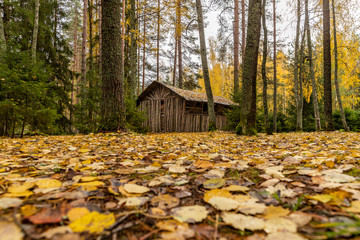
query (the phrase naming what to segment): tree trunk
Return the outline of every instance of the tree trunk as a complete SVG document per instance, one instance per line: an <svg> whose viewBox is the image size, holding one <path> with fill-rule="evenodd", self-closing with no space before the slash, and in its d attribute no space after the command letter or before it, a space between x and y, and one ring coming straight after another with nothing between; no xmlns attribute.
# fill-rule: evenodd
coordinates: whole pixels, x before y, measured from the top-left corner
<svg viewBox="0 0 360 240"><path fill-rule="evenodd" d="M325 131L333 131L332 106L332 96L331 73L331 61L330 28L330 14L329 1L325 0L323 3L323 46L324 68L323 66L324 72L324 105L325 127Z"/></svg>
<svg viewBox="0 0 360 240"><path fill-rule="evenodd" d="M90 73L92 73L93 63L93 51L94 47L93 36L93 18L92 20L93 12L93 0L89 0L88 4L89 4L88 10L89 28L89 67ZM92 101L93 97L94 80L93 76L88 79L88 85L89 89L87 98L88 106L88 120L90 124L91 128L93 125L93 113L94 109Z"/></svg>
<svg viewBox="0 0 360 240"><path fill-rule="evenodd" d="M201 0L196 0L197 17L198 21L198 26L200 42L200 50L202 65L203 74L206 91L208 104L209 124L209 131L215 130L216 128L216 120L212 90L210 81L208 65L207 58L206 45L205 38L204 25L202 7Z"/></svg>
<svg viewBox="0 0 360 240"><path fill-rule="evenodd" d="M258 55L261 25L261 0L250 0L249 7L247 33L245 56L243 67L242 81L241 120L239 124L242 134L256 134L256 81L257 73Z"/></svg>
<svg viewBox="0 0 360 240"><path fill-rule="evenodd" d="M318 101L317 86L315 76L314 65L312 47L311 32L310 30L309 17L308 0L305 0L305 25L307 37L308 53L308 57L310 68L310 74L312 85L312 95L314 103L314 112L315 118L316 130L319 131L321 130L321 125L320 116L319 105Z"/></svg>
<svg viewBox="0 0 360 240"><path fill-rule="evenodd" d="M303 95L303 88L304 76L304 72L305 52L305 39L306 27L305 25L304 30L302 36L300 48L300 52L299 79L299 96L298 94L299 100L299 110L298 108L300 118L299 127L299 131L302 131L303 129L303 108L304 104Z"/></svg>
<svg viewBox="0 0 360 240"><path fill-rule="evenodd" d="M173 85L175 88L176 84L176 77L177 61L178 46L177 35L177 30L175 30L175 47L174 60L173 81Z"/></svg>
<svg viewBox="0 0 360 240"><path fill-rule="evenodd" d="M126 4L126 0L123 0L122 3L122 13L121 30L121 60L120 73L121 81L124 82L125 78L125 34L126 34L125 30L126 20L125 16Z"/></svg>
<svg viewBox="0 0 360 240"><path fill-rule="evenodd" d="M302 123L303 116L302 116L300 108L300 101L303 101L302 100L299 96L299 49L300 33L301 13L301 4L300 0L297 0L297 23L296 30L295 47L294 68L294 87L295 95L296 115L296 131L301 131L303 130Z"/></svg>
<svg viewBox="0 0 360 240"><path fill-rule="evenodd" d="M268 42L268 32L266 24L266 0L263 0L262 7L262 21L264 38L263 43L263 55L261 71L262 75L263 83L263 98L264 118L264 129L266 133L269 133L270 129L269 128L268 117L268 113L267 84L266 65L267 61L267 57L268 51L267 52Z"/></svg>
<svg viewBox="0 0 360 240"><path fill-rule="evenodd" d="M4 29L4 25L3 21L1 8L0 9L0 54L2 54L6 49L6 41Z"/></svg>
<svg viewBox="0 0 360 240"><path fill-rule="evenodd" d="M350 131L349 127L347 124L345 115L342 103L340 92L338 76L338 63L337 36L336 22L335 7L335 0L332 0L332 7L333 19L333 23L334 47L334 54L335 60L334 58L335 64L334 68L335 67L334 73L336 92L336 96L338 101L341 118L343 126L345 131Z"/></svg>
<svg viewBox="0 0 360 240"><path fill-rule="evenodd" d="M246 12L245 5L245 0L241 0L242 16L242 50L241 48L242 54L242 64L244 64L245 54L246 38L246 27L245 10Z"/></svg>
<svg viewBox="0 0 360 240"><path fill-rule="evenodd" d="M178 27L177 25L178 37L177 39L178 43L178 63L179 77L178 75L179 88L183 89L183 75L182 56L182 22L181 24L182 13L181 4L182 6L181 0L178 0L177 12L178 18Z"/></svg>
<svg viewBox="0 0 360 240"><path fill-rule="evenodd" d="M99 64L99 70L101 76L102 68L102 35L101 31L102 25L102 0L99 0L99 54L98 58Z"/></svg>
<svg viewBox="0 0 360 240"><path fill-rule="evenodd" d="M237 96L239 92L239 66L240 68L239 61L239 49L240 45L239 40L240 42L239 27L239 0L234 0L234 27L233 31L234 43L234 95Z"/></svg>
<svg viewBox="0 0 360 240"><path fill-rule="evenodd" d="M74 57L73 62L74 60L73 67L73 74L72 81L71 100L71 106L73 106L74 103L74 87L76 82L77 76L76 77L77 71L77 45L78 45L77 41L77 37L78 15L77 4L75 4L75 17L74 36L74 47L73 49L74 53ZM71 108L70 113L70 122L72 126L73 124L73 107ZM72 132L72 129L71 130Z"/></svg>
<svg viewBox="0 0 360 240"><path fill-rule="evenodd" d="M156 54L157 60L157 71L156 69L157 77L157 81L160 81L160 26L161 14L160 10L161 8L161 4L160 0L158 0L157 18L157 56Z"/></svg>
<svg viewBox="0 0 360 240"><path fill-rule="evenodd" d="M86 52L87 34L87 14L88 4L88 0L84 0L83 3L83 20L82 39L82 44L81 63L81 75L82 73L81 79L81 83L84 84L85 84L86 80Z"/></svg>
<svg viewBox="0 0 360 240"><path fill-rule="evenodd" d="M274 41L274 57L273 61L274 69L274 83L273 106L273 130L276 134L277 130L277 50L276 31L276 5L275 0L273 0L273 19L274 29L273 33Z"/></svg>
<svg viewBox="0 0 360 240"><path fill-rule="evenodd" d="M145 12L146 6L146 0L144 2L144 9L143 26L143 67L142 65L143 69L142 84L142 91L144 91L145 87L145 80L146 62L146 10Z"/></svg>
<svg viewBox="0 0 360 240"><path fill-rule="evenodd" d="M102 14L103 20L101 29L103 38L102 57L102 114L102 131L115 131L125 129L125 114L124 91L124 83L122 82L120 66L121 66L121 25L119 24L121 21L120 17L121 13L121 4L119 0L108 0L102 2Z"/></svg>
<svg viewBox="0 0 360 240"><path fill-rule="evenodd" d="M39 16L40 2L39 0L35 0L35 12L34 23L33 34L33 38L31 50L32 61L35 62L36 62L36 58L37 42L38 37L39 23Z"/></svg>
<svg viewBox="0 0 360 240"><path fill-rule="evenodd" d="M129 77L127 83L127 93L129 98L134 105L136 98L136 83L138 78L137 73L137 60L138 62L137 55L137 39L136 35L139 31L139 29L137 29L137 21L136 14L137 10L136 5L136 1L134 0L130 0L130 20L129 27L130 41L130 45L129 70L130 72Z"/></svg>

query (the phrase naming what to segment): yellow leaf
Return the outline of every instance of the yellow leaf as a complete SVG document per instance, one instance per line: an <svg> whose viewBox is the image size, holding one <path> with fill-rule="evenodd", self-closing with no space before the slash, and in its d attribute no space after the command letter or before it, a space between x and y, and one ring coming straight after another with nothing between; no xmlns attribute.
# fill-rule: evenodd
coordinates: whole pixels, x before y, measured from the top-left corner
<svg viewBox="0 0 360 240"><path fill-rule="evenodd" d="M20 197L28 197L34 194L33 193L32 191L24 191L24 192L8 193L4 194L3 197L15 198Z"/></svg>
<svg viewBox="0 0 360 240"><path fill-rule="evenodd" d="M83 182L90 182L94 181L98 179L98 177L84 176L86 177L82 177L81 180Z"/></svg>
<svg viewBox="0 0 360 240"><path fill-rule="evenodd" d="M360 201L354 201L351 203L351 207L347 208L343 208L348 212L355 213L360 213Z"/></svg>
<svg viewBox="0 0 360 240"><path fill-rule="evenodd" d="M84 191L93 191L97 190L97 187L105 185L106 184L100 181L92 181L94 182L89 182L79 183L73 184L73 186L78 187L80 186Z"/></svg>
<svg viewBox="0 0 360 240"><path fill-rule="evenodd" d="M331 201L334 198L330 195L326 194L317 194L319 195L309 196L305 196L309 199L315 200L323 203L327 203Z"/></svg>
<svg viewBox="0 0 360 240"><path fill-rule="evenodd" d="M335 162L333 161L326 161L326 166L330 168L334 168L335 164Z"/></svg>
<svg viewBox="0 0 360 240"><path fill-rule="evenodd" d="M96 212L91 212L79 218L73 222L69 224L69 227L75 232L84 232L86 231L90 233L102 233L105 229L109 227L113 224L115 223L115 218L113 213L109 214L103 214Z"/></svg>
<svg viewBox="0 0 360 240"><path fill-rule="evenodd" d="M180 226L187 229L189 228L188 223L182 223L178 221L174 220L163 220L165 221L160 221L156 223L156 227L157 227L162 230L173 232L177 230Z"/></svg>
<svg viewBox="0 0 360 240"><path fill-rule="evenodd" d="M92 163L90 159L80 162L84 165L88 165Z"/></svg>
<svg viewBox="0 0 360 240"><path fill-rule="evenodd" d="M85 215L89 214L90 212L87 208L83 207L78 207L70 209L68 213L67 212L68 219L72 222L84 216Z"/></svg>
<svg viewBox="0 0 360 240"><path fill-rule="evenodd" d="M29 217L33 215L37 212L37 208L33 205L26 205L21 207L21 211L22 215L26 218L27 217Z"/></svg>
<svg viewBox="0 0 360 240"><path fill-rule="evenodd" d="M36 180L36 185L40 188L58 188L62 186L62 183L60 181L53 179L42 179L37 181Z"/></svg>
<svg viewBox="0 0 360 240"><path fill-rule="evenodd" d="M26 182L22 184L16 183L13 184L8 188L8 192L11 193L21 193L25 192L31 188L34 187L35 183L33 182Z"/></svg>
<svg viewBox="0 0 360 240"><path fill-rule="evenodd" d="M247 187L238 185L231 185L222 189L227 190L231 192L245 192L251 190Z"/></svg>
<svg viewBox="0 0 360 240"><path fill-rule="evenodd" d="M273 206L268 206L265 212L264 219L270 219L277 218L289 215L290 211L287 209L282 208L281 206L277 207Z"/></svg>
<svg viewBox="0 0 360 240"><path fill-rule="evenodd" d="M86 153L92 151L89 149L80 149L81 154L82 153Z"/></svg>
<svg viewBox="0 0 360 240"><path fill-rule="evenodd" d="M217 196L219 197L232 198L232 194L227 190L221 189L212 189L214 190L207 191L204 195L204 200L205 202L209 202L210 199Z"/></svg>

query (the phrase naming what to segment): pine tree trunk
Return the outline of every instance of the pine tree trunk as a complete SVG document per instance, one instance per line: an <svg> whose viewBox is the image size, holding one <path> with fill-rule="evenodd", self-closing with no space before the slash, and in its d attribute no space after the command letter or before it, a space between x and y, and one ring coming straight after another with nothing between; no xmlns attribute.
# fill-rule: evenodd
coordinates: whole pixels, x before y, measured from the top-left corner
<svg viewBox="0 0 360 240"><path fill-rule="evenodd" d="M173 86L176 86L176 78L177 62L178 47L177 34L177 30L175 30L175 46L174 61L173 76Z"/></svg>
<svg viewBox="0 0 360 240"><path fill-rule="evenodd" d="M74 90L76 79L78 78L76 77L77 71L77 44L78 46L77 37L78 32L77 34L78 19L78 15L77 4L75 4L75 16L74 35L74 46L73 50L74 54L73 65L73 74L72 81L71 100L71 105L73 106L74 102L74 94L75 88ZM73 124L73 107L72 107L70 111L70 120L72 126ZM72 129L71 130L72 132Z"/></svg>
<svg viewBox="0 0 360 240"><path fill-rule="evenodd" d="M121 77L121 72L120 68L121 64L121 27L120 22L121 10L121 4L119 0L107 0L102 2L102 14L103 20L101 29L103 38L102 57L102 115L102 131L115 131L125 129L125 113L124 90L124 84Z"/></svg>
<svg viewBox="0 0 360 240"><path fill-rule="evenodd" d="M182 6L181 0L179 0L178 3L177 9L178 21L178 28L177 26L178 32L178 39L177 37L178 45L178 63L179 77L178 75L179 88L183 89L183 78L182 53L182 22L181 24L182 13L181 4Z"/></svg>
<svg viewBox="0 0 360 240"><path fill-rule="evenodd" d="M273 33L274 43L274 57L273 61L274 69L274 85L273 104L273 130L276 134L277 130L277 50L276 31L276 5L275 0L273 0L273 19L274 29Z"/></svg>
<svg viewBox="0 0 360 240"><path fill-rule="evenodd" d="M102 67L102 35L101 31L102 25L102 0L99 0L99 54L98 58L99 64L99 70L100 76L102 71L102 69L101 71Z"/></svg>
<svg viewBox="0 0 360 240"><path fill-rule="evenodd" d="M314 110L316 129L318 131L322 130L321 129L320 113L318 100L317 87L315 76L314 65L313 57L312 44L310 26L309 21L309 17L308 0L305 0L305 25L307 37L308 57L310 68L310 74L312 85L312 96L314 103Z"/></svg>
<svg viewBox="0 0 360 240"><path fill-rule="evenodd" d="M196 0L196 6L197 14L198 26L200 42L200 50L202 65L203 74L206 91L208 104L209 124L209 131L215 130L216 128L216 120L212 90L210 81L208 65L207 58L206 45L205 38L204 25L202 7L201 0Z"/></svg>
<svg viewBox="0 0 360 240"><path fill-rule="evenodd" d="M160 13L161 5L160 0L158 0L157 18L157 56L156 54L157 60L157 68L156 72L157 77L157 81L160 81L160 28L161 12Z"/></svg>
<svg viewBox="0 0 360 240"><path fill-rule="evenodd" d="M6 49L6 40L5 36L4 25L3 21L1 8L0 9L0 54L2 54Z"/></svg>
<svg viewBox="0 0 360 240"><path fill-rule="evenodd" d="M239 0L234 0L234 27L233 31L234 43L234 95L237 96L239 92L239 66L240 68L239 61L239 56L240 58L239 51L240 45L239 40L240 42L239 23Z"/></svg>
<svg viewBox="0 0 360 240"><path fill-rule="evenodd" d="M35 62L36 62L36 58L37 42L38 37L39 23L39 16L40 2L39 0L35 0L35 12L34 23L33 34L33 38L31 50L32 61Z"/></svg>
<svg viewBox="0 0 360 240"><path fill-rule="evenodd" d="M242 17L242 47L241 52L242 50L242 64L244 64L245 55L246 39L246 27L245 10L246 12L245 5L245 0L241 0Z"/></svg>
<svg viewBox="0 0 360 240"><path fill-rule="evenodd" d="M258 56L261 25L261 0L250 0L249 5L248 19L247 34L246 42L245 57L243 67L242 81L241 118L239 125L241 129L242 134L247 134L251 135L256 133L256 84L257 72Z"/></svg>
<svg viewBox="0 0 360 240"><path fill-rule="evenodd" d="M126 6L126 0L123 0L122 3L122 13L121 30L121 58L120 75L122 80L120 81L124 82L125 78L125 38L126 32L125 28L126 22L125 14Z"/></svg>
<svg viewBox="0 0 360 240"><path fill-rule="evenodd" d="M296 30L295 47L294 68L294 87L295 95L296 115L296 131L301 131L303 130L302 125L302 121L303 117L301 113L300 106L300 101L303 101L302 100L299 96L299 49L300 33L301 13L301 7L300 0L297 0L297 23Z"/></svg>
<svg viewBox="0 0 360 240"><path fill-rule="evenodd" d="M330 46L331 41L330 36L330 14L329 1L325 0L323 3L323 44L324 66L324 85L323 83L324 89L324 101L325 131L333 131L332 108L332 96L331 73L331 44Z"/></svg>
<svg viewBox="0 0 360 240"><path fill-rule="evenodd" d="M268 32L266 24L266 0L263 0L262 7L262 21L264 38L263 41L263 56L261 69L263 84L263 98L264 118L264 129L266 133L270 132L268 120L268 113L267 84L266 66L267 60L268 50L267 52L268 44Z"/></svg>
<svg viewBox="0 0 360 240"><path fill-rule="evenodd" d="M84 0L83 3L83 20L82 39L82 43L81 62L81 75L82 73L81 79L81 83L84 84L86 83L86 52L87 34L87 14L88 4L88 0Z"/></svg>
<svg viewBox="0 0 360 240"><path fill-rule="evenodd" d="M142 90L143 92L145 88L145 84L146 64L146 11L144 10L143 25L143 59L142 74L143 72L142 81ZM144 2L144 8L145 10L146 8L146 0Z"/></svg>
<svg viewBox="0 0 360 240"><path fill-rule="evenodd" d="M336 95L338 102L341 118L343 126L345 130L346 131L350 131L350 130L347 124L345 115L342 103L340 92L338 76L338 49L337 36L336 22L335 7L335 0L332 0L332 4L333 22L333 26L334 32L333 30L334 40L334 53L335 57L334 62L335 60L335 65L334 74L336 91Z"/></svg>
<svg viewBox="0 0 360 240"><path fill-rule="evenodd" d="M136 0L130 0L130 18L129 29L128 31L130 35L130 47L129 52L130 50L129 63L129 78L127 78L127 94L133 105L135 103L136 97L136 85L138 77L137 72L137 60L138 62L137 53L137 40L136 33L140 31L137 28L137 21L136 14L137 10L136 5Z"/></svg>
<svg viewBox="0 0 360 240"><path fill-rule="evenodd" d="M92 20L93 12L93 0L89 0L88 4L89 4L88 10L89 28L89 67L90 73L92 73L93 63L94 42L93 41L93 18ZM88 106L88 121L89 121L91 128L93 125L93 113L94 109L92 101L93 97L94 79L93 77L90 77L88 81L88 85L89 89L87 98Z"/></svg>
<svg viewBox="0 0 360 240"><path fill-rule="evenodd" d="M300 48L300 56L299 75L299 110L298 108L300 118L299 125L299 131L302 131L303 129L303 108L304 104L303 95L303 88L304 76L304 72L305 52L305 39L306 27L304 27L304 32L302 35L301 43Z"/></svg>

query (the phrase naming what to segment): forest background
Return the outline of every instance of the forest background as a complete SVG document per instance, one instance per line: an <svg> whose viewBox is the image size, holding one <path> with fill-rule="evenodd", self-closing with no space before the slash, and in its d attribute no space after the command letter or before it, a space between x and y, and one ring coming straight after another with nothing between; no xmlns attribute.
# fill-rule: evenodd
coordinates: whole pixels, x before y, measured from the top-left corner
<svg viewBox="0 0 360 240"><path fill-rule="evenodd" d="M95 132L104 128L104 124L101 120L102 98L102 12L100 0L69 1L65 0L46 1L42 0L3 0L0 4L0 135L10 136L41 133L54 134ZM309 131L320 130L317 124L324 126L323 17L322 1L263 1L263 21L261 33L256 89L257 131L266 131L267 127L276 131ZM146 131L142 127L143 114L136 109L136 96L152 81L157 80L186 89L205 92L200 61L200 49L198 41L198 28L195 1L184 0L154 1L124 1L119 2L120 10L122 74L124 85L126 127L136 131ZM235 90L241 87L242 70L245 53L245 40L249 6L248 1L213 1L203 2L204 16L210 15L207 37L209 69L210 80L213 94L240 102L241 93ZM359 59L359 23L356 11L359 1L330 1L331 12L331 38L333 110L334 129L345 129L347 124L354 131L360 130ZM235 107L229 114L229 129L235 129L240 120L241 110ZM312 55L315 81L312 81L310 51ZM341 104L344 109L346 124L341 120ZM316 120L315 101L319 109L319 124ZM338 78L339 92L336 91L335 74ZM215 35L214 21L218 22L218 28ZM307 13L309 17L308 28L305 22ZM339 70L335 72L337 61ZM335 62L336 51L338 56ZM314 89L317 93L314 98Z"/></svg>

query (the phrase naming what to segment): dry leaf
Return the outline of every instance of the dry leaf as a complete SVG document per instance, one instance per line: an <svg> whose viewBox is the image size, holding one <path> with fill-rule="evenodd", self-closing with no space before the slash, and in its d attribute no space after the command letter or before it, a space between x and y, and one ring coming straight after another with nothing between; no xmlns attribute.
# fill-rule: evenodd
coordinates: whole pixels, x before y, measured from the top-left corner
<svg viewBox="0 0 360 240"><path fill-rule="evenodd" d="M281 231L296 232L297 230L297 225L292 221L288 219L282 218L271 218L265 222L265 232L269 233L273 233Z"/></svg>
<svg viewBox="0 0 360 240"><path fill-rule="evenodd" d="M115 223L115 217L113 213L107 214L103 214L96 212L92 212L85 215L80 218L69 224L69 227L75 232L86 232L99 234L103 232L106 228L110 227L111 225Z"/></svg>
<svg viewBox="0 0 360 240"><path fill-rule="evenodd" d="M22 240L24 236L24 235L21 230L15 223L11 222L4 221L0 221L0 239L7 240Z"/></svg>
<svg viewBox="0 0 360 240"><path fill-rule="evenodd" d="M246 216L241 214L229 213L225 212L222 214L222 218L225 223L230 225L237 229L244 231L246 229L253 231L259 230L263 230L265 226L265 221L259 218L248 216Z"/></svg>
<svg viewBox="0 0 360 240"><path fill-rule="evenodd" d="M125 184L124 186L124 190L129 193L136 194L142 194L147 192L151 190L149 188L134 184Z"/></svg>
<svg viewBox="0 0 360 240"><path fill-rule="evenodd" d="M236 209L239 205L239 202L236 201L230 198L221 197L215 196L217 197L212 197L208 202L217 209L223 211L227 211Z"/></svg>
<svg viewBox="0 0 360 240"><path fill-rule="evenodd" d="M208 212L204 206L201 206L195 205L193 206L188 206L175 208L171 210L172 215L174 219L180 222L186 222L191 223L200 222L204 220L207 216Z"/></svg>

